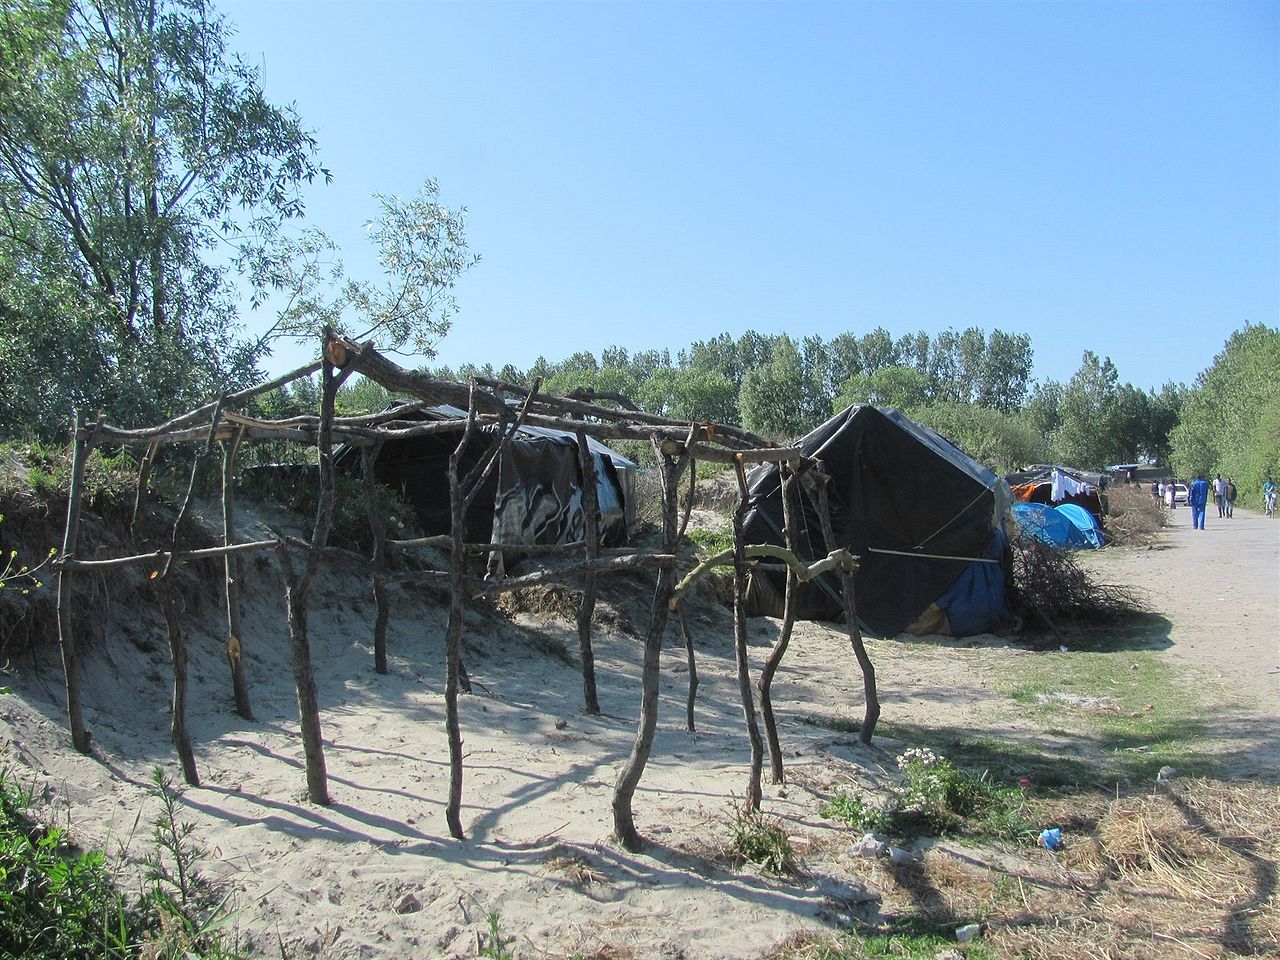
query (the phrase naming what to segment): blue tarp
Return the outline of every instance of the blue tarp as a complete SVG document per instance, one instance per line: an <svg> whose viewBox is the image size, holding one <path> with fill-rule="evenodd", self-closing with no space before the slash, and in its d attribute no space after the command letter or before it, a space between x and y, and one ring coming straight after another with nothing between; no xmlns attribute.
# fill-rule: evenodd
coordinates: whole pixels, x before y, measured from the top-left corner
<svg viewBox="0 0 1280 960"><path fill-rule="evenodd" d="M1096 522L1087 510L1072 504L1065 504L1055 507L1039 503L1018 503L1013 505L1013 516L1024 532L1040 542L1052 547L1070 549L1097 548L1101 546L1101 534Z"/></svg>
<svg viewBox="0 0 1280 960"><path fill-rule="evenodd" d="M996 627L1008 609L1005 594L1005 572L1003 563L973 562L966 569L935 602L936 606L946 614L951 636L967 636L988 632ZM980 556L988 559L1001 561L1007 540L1002 529L997 528L988 547Z"/></svg>

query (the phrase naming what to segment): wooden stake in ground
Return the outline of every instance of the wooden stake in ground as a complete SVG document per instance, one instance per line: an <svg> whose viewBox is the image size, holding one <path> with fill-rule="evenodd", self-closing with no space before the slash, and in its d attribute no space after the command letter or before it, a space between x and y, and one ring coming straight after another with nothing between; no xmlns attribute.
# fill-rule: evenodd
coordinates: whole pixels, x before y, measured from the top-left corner
<svg viewBox="0 0 1280 960"><path fill-rule="evenodd" d="M660 661L662 642L675 583L675 567L661 567L657 575L650 625L646 636L642 672L642 695L639 721L631 753L616 782L612 804L615 835L626 849L633 852L640 850L644 844L634 824L632 800L651 751L657 720ZM689 462L687 456L677 460L662 450L659 438L655 435L652 440L662 473L664 542L667 554L675 554L677 542L677 489L682 468Z"/></svg>
<svg viewBox="0 0 1280 960"><path fill-rule="evenodd" d="M286 599L292 664L297 695L309 798L314 803L328 805L327 773L316 691L307 632L307 603L326 544L331 523L335 492L335 476L332 446L332 427L337 389L353 369L350 365L336 377L334 361L349 362L351 358L345 350L336 353L326 331L324 342L325 357L322 367L322 394L318 440L319 461L318 478L319 494L313 535L303 574L296 577L287 550L282 547L279 551L285 574Z"/></svg>
<svg viewBox="0 0 1280 960"><path fill-rule="evenodd" d="M772 783L779 784L784 783L784 770L779 739L771 701L771 684L789 645L796 617L795 605L798 576L793 568L789 567L786 572L783 622L779 638L762 668L758 686L761 710L770 757ZM797 476L794 470L786 464L779 464L784 520L784 539L786 548L798 556L798 540L796 533L795 487Z"/></svg>
<svg viewBox="0 0 1280 960"><path fill-rule="evenodd" d="M84 755L90 752L91 733L84 726L80 694L81 662L72 620L70 571L60 564L57 573L58 581L57 596L59 637L63 661L69 727L75 749ZM72 440L73 454L67 518L60 561L74 557L78 542L85 464L91 447L85 435L83 411L76 409Z"/></svg>
<svg viewBox="0 0 1280 960"><path fill-rule="evenodd" d="M160 569L151 574L165 619L174 680L171 708L171 739L179 756L185 781L189 786L199 786L199 776L186 724L187 656L179 625L174 586L170 578L179 562L182 527L190 511L203 465L214 447L223 403L221 398L214 404L206 444L194 457L187 489L176 515L170 540L170 548Z"/></svg>
<svg viewBox="0 0 1280 960"><path fill-rule="evenodd" d="M388 673L386 643L386 635L389 613L386 591L385 564L386 540L384 519L377 503L375 465L383 444L379 443L371 447L361 448L362 468L366 506L373 542L371 561L373 591L375 603L374 650L375 672L383 674Z"/></svg>
<svg viewBox="0 0 1280 960"><path fill-rule="evenodd" d="M747 567L744 551L743 520L746 509L747 490L743 465L740 460L734 465L739 487L739 502L733 514L734 556L734 631L736 664L741 702L750 745L750 769L744 801L744 811L749 814L758 809L762 799L761 779L763 760L763 746L756 719L753 691L750 679L747 646L746 605Z"/></svg>
<svg viewBox="0 0 1280 960"><path fill-rule="evenodd" d="M688 731L693 732L695 728L695 707L696 695L699 684L696 665L693 640L689 629L683 604L677 603L675 608L685 647L688 678L688 684L686 708L686 726Z"/></svg>
<svg viewBox="0 0 1280 960"><path fill-rule="evenodd" d="M596 600L596 576L589 572L584 578L582 599L577 616L577 623L585 710L588 715L598 715L600 711L597 694L591 634L591 626ZM588 561L599 559L599 509L595 458L589 446L585 432L579 430L576 435L583 495L585 554Z"/></svg>
<svg viewBox="0 0 1280 960"><path fill-rule="evenodd" d="M231 675L237 713L245 720L252 721L253 717L243 659L242 611L239 578L239 562L236 553L227 553L224 559L225 593L228 627L228 637L225 650ZM231 546L236 540L235 499L235 460L246 429L242 426L232 439L223 445L223 500L224 546Z"/></svg>
<svg viewBox="0 0 1280 960"><path fill-rule="evenodd" d="M865 707L864 719L859 732L859 740L869 746L880 712L875 669L866 651L856 614L856 601L853 569L842 569L841 580L841 591L850 642L863 675ZM820 466L809 474L814 478L818 503L818 513L824 540L829 550L834 548L835 537L830 513L828 490L829 477Z"/></svg>

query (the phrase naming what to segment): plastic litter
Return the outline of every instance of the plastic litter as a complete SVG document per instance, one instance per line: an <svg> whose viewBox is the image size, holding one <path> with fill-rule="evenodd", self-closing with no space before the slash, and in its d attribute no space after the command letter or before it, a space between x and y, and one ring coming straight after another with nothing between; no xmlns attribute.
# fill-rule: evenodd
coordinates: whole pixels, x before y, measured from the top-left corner
<svg viewBox="0 0 1280 960"><path fill-rule="evenodd" d="M957 941L964 943L970 942L977 938L981 931L981 926L977 923L970 923L956 929L955 934Z"/></svg>
<svg viewBox="0 0 1280 960"><path fill-rule="evenodd" d="M1049 850L1056 850L1060 848L1063 843L1061 828L1050 828L1042 831L1039 838L1042 845Z"/></svg>

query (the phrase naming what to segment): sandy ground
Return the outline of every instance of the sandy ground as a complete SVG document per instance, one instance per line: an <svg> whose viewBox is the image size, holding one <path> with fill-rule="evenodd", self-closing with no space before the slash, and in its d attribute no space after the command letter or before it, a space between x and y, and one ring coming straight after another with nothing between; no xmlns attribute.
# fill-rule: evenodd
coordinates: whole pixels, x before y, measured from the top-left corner
<svg viewBox="0 0 1280 960"><path fill-rule="evenodd" d="M760 957L797 931L831 929L876 908L877 893L844 852L851 838L818 816L819 798L840 784L882 782L893 770L893 743L872 750L804 718L861 716L861 680L843 637L825 625L804 625L774 688L789 776L786 786L766 786L765 811L782 819L804 859L805 880L784 882L732 861L724 854L731 803L744 790L746 755L727 615L711 608L694 617L701 681L696 734L684 729L685 665L674 636L662 662L661 728L634 806L638 828L651 844L636 856L610 839L612 785L630 749L638 703L639 640L615 630L596 638L602 717L582 714L577 669L531 649L512 626L493 617L473 626L468 664L478 692L461 700L467 755L463 843L449 839L442 814L448 775L441 692L443 613L438 603L401 592L390 632L391 672L379 677L371 667L372 604L362 581L333 572L319 581L310 621L333 805L307 804L278 577L267 562L249 572L245 637L256 722L241 721L231 708L217 604L187 616L193 676L191 728L204 785L184 794L185 811L233 898L238 925L264 957L472 957L492 912L521 956ZM156 805L145 789L152 767L162 764L178 779L167 727L168 656L159 617L143 606L118 611L86 667L86 719L94 735L94 757L74 754L65 729L60 669L53 654L9 664L14 695L0 699L0 762L17 764L86 843L140 855ZM1195 677L1218 682L1225 737L1259 762L1277 757L1280 614L1280 523L1244 513L1194 532L1181 508L1155 550L1101 552L1088 560L1115 581L1141 585L1169 623L1167 656ZM874 641L886 720L981 731L990 736L1035 736L997 680L1031 652L989 636L960 642L935 638ZM757 667L777 634L777 623L761 618L751 626L753 665ZM546 618L524 618L524 624L576 647L569 625Z"/></svg>

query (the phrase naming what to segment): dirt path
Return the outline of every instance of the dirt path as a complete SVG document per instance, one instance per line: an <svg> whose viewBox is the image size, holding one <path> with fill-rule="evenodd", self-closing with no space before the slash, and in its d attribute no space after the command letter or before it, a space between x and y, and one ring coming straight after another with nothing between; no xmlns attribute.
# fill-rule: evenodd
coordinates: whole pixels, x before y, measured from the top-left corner
<svg viewBox="0 0 1280 960"><path fill-rule="evenodd" d="M1233 519L1219 519L1211 505L1204 531L1192 529L1190 510L1181 507L1170 514L1171 522L1159 543L1149 550L1107 550L1087 557L1089 566L1117 583L1134 585L1145 593L1152 608L1172 621L1170 658L1221 681L1233 696L1256 699L1265 716L1280 717L1280 521L1239 509Z"/></svg>

